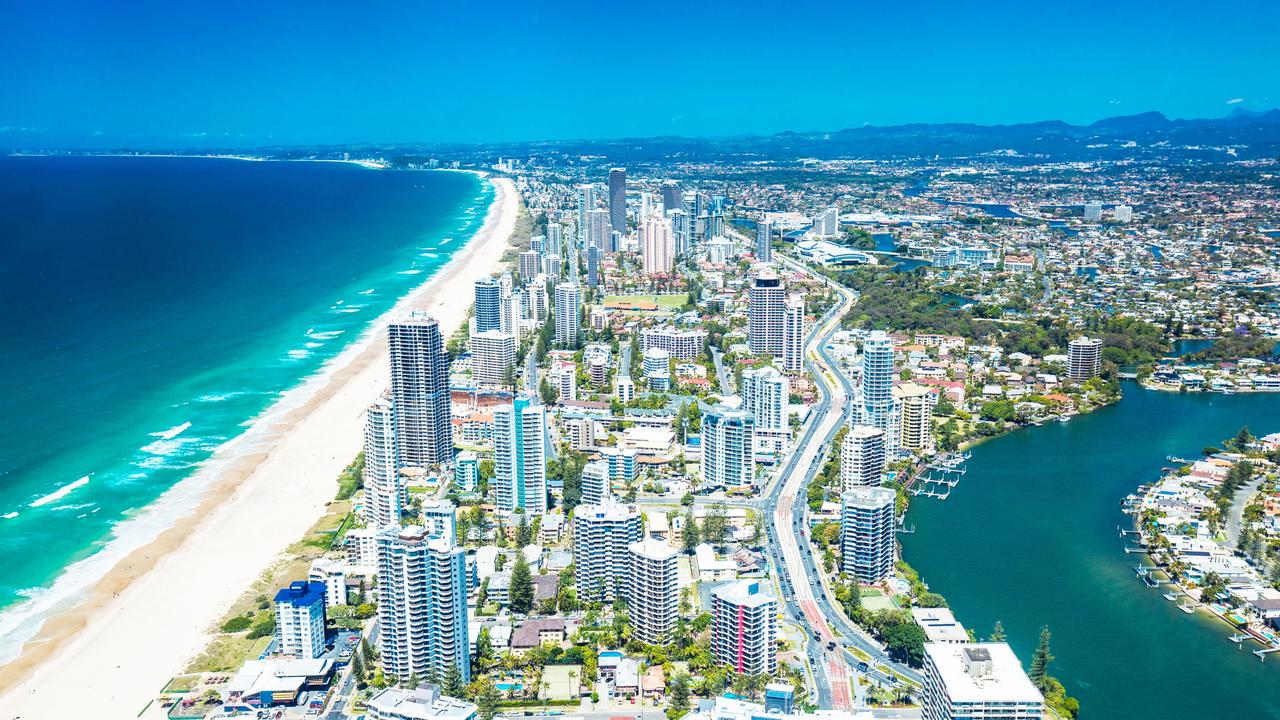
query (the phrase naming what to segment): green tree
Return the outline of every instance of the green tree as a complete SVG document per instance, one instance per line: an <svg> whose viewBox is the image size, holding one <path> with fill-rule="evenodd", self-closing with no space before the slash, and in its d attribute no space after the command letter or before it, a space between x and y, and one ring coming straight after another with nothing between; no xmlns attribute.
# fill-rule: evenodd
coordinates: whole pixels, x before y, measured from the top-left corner
<svg viewBox="0 0 1280 720"><path fill-rule="evenodd" d="M997 620L989 637L989 642L1004 642L1006 639L1006 633L1001 621Z"/></svg>
<svg viewBox="0 0 1280 720"><path fill-rule="evenodd" d="M493 720L498 711L498 707L501 697L491 677L482 677L472 685L472 697L477 706L478 716L483 720Z"/></svg>
<svg viewBox="0 0 1280 720"><path fill-rule="evenodd" d="M549 383L545 377L539 382L539 394L544 404L549 405L554 405L558 400L559 394L557 389Z"/></svg>
<svg viewBox="0 0 1280 720"><path fill-rule="evenodd" d="M674 717L679 717L686 713L690 707L689 674L682 672L676 674L671 683L669 688L670 698L670 707L673 712Z"/></svg>
<svg viewBox="0 0 1280 720"><path fill-rule="evenodd" d="M723 545L727 536L728 528L727 512L725 506L719 502L710 507L703 521L702 534L705 541L717 546Z"/></svg>
<svg viewBox="0 0 1280 720"><path fill-rule="evenodd" d="M367 674L365 664L361 653L355 653L352 658L351 667L352 676L355 680L357 687L361 689L365 688L367 684Z"/></svg>
<svg viewBox="0 0 1280 720"><path fill-rule="evenodd" d="M488 626L482 626L477 637L476 648L476 652L472 659L474 674L478 675L484 672L488 667L494 656L493 653L490 630Z"/></svg>
<svg viewBox="0 0 1280 720"><path fill-rule="evenodd" d="M517 527L516 540L518 548L523 548L530 544L532 539L532 532L525 512L518 512L519 518Z"/></svg>
<svg viewBox="0 0 1280 720"><path fill-rule="evenodd" d="M1234 444L1237 450L1243 452L1249 445L1253 443L1255 439L1250 432L1247 426L1242 426L1238 432L1234 439Z"/></svg>
<svg viewBox="0 0 1280 720"><path fill-rule="evenodd" d="M442 681L441 690L442 694L450 697L459 698L464 697L465 691L465 686L462 680L462 676L457 664L453 662L449 662Z"/></svg>
<svg viewBox="0 0 1280 720"><path fill-rule="evenodd" d="M1046 686L1047 669L1054 658L1050 650L1051 633L1047 625L1042 627L1038 646L1032 658L1029 677L1035 686L1043 691Z"/></svg>
<svg viewBox="0 0 1280 720"><path fill-rule="evenodd" d="M922 627L909 620L898 620L888 625L882 632L882 637L890 658L894 661L907 664L913 667L921 667L923 663L925 636Z"/></svg>
<svg viewBox="0 0 1280 720"><path fill-rule="evenodd" d="M523 614L529 613L533 606L534 592L530 569L522 551L517 553L515 562L512 571L509 594L509 605L512 612Z"/></svg>
<svg viewBox="0 0 1280 720"><path fill-rule="evenodd" d="M416 689L420 684L420 680L418 674L412 671L406 683L406 687L409 689Z"/></svg>
<svg viewBox="0 0 1280 720"><path fill-rule="evenodd" d="M700 542L699 529L693 513L693 508L691 504L686 509L682 534L682 540L683 548L686 554L692 555L696 547Z"/></svg>

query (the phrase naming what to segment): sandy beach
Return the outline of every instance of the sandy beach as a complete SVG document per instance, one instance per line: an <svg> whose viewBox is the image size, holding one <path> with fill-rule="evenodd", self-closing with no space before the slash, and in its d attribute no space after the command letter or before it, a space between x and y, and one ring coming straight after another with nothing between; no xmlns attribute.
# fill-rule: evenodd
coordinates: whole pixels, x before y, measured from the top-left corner
<svg viewBox="0 0 1280 720"><path fill-rule="evenodd" d="M336 492L336 477L361 448L363 410L389 382L384 323L411 308L424 309L438 319L446 338L466 321L474 280L496 270L515 226L519 203L514 186L508 179L493 179L495 195L482 229L445 267L376 322L372 334L334 360L318 388L305 387L307 397L288 412L271 414L249 431L256 437L239 447L237 457L225 458L194 510L150 543L124 558L85 595L77 606L49 619L14 661L0 668L0 718L135 718L171 677L206 646L212 626L276 558L320 517ZM154 705L149 715L162 715Z"/></svg>

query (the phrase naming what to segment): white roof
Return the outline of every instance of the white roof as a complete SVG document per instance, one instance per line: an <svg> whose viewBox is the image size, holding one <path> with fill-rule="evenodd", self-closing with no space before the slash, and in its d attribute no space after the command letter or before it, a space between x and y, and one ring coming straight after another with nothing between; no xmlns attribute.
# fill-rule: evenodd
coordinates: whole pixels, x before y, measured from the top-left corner
<svg viewBox="0 0 1280 720"><path fill-rule="evenodd" d="M928 641L938 643L946 642L955 643L965 643L969 641L968 634L949 609L943 608L912 608L911 613L914 620L924 631Z"/></svg>
<svg viewBox="0 0 1280 720"><path fill-rule="evenodd" d="M1038 689L1032 684L1012 650L1004 643L975 643L953 644L927 643L925 647L926 656L932 663L941 679L947 693L953 703L981 703L1004 702L1043 703L1043 697ZM989 657L991 665L990 671L976 678L968 672L969 663L966 658L966 653L980 653L985 652Z"/></svg>
<svg viewBox="0 0 1280 720"><path fill-rule="evenodd" d="M368 700L368 706L383 717L404 718L414 720L468 720L476 716L477 706L465 701L441 695L438 688L434 686L427 686L412 690L406 690L395 688L387 688Z"/></svg>

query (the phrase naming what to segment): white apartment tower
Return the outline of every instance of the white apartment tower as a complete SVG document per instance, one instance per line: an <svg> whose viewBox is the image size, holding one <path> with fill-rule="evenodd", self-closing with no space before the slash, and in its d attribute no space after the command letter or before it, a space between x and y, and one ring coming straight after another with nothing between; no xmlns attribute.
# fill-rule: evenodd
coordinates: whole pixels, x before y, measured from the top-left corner
<svg viewBox="0 0 1280 720"><path fill-rule="evenodd" d="M429 536L422 526L386 528L376 536L379 592L378 617L380 630L378 646L385 674L401 679L433 677L444 677L450 664L457 668L464 683L469 681L470 659L467 620L467 577L464 553L446 538Z"/></svg>
<svg viewBox="0 0 1280 720"><path fill-rule="evenodd" d="M989 643L926 643L924 647L924 687L922 695L922 719L927 720L953 720L986 718L1004 720L1040 720L1045 717L1044 698L1025 673L1019 660L1005 642Z"/></svg>
<svg viewBox="0 0 1280 720"><path fill-rule="evenodd" d="M758 261L763 262L772 262L772 246L771 242L772 230L772 223L761 219L756 226L756 247L755 254Z"/></svg>
<svg viewBox="0 0 1280 720"><path fill-rule="evenodd" d="M318 658L325 650L326 604L325 600L326 588L324 582L294 581L289 586L278 591L274 599L276 618L275 632L279 654L308 659Z"/></svg>
<svg viewBox="0 0 1280 720"><path fill-rule="evenodd" d="M936 389L911 382L905 382L895 386L892 391L900 419L899 436L899 448L929 454L935 451L932 422L933 411L936 405L938 396Z"/></svg>
<svg viewBox="0 0 1280 720"><path fill-rule="evenodd" d="M885 445L887 454L892 457L896 454L898 447L898 420L892 391L894 372L894 352L892 339L884 331L873 331L864 339L861 363L860 383L861 393L861 423L882 429L885 433Z"/></svg>
<svg viewBox="0 0 1280 720"><path fill-rule="evenodd" d="M667 641L669 633L674 629L678 615L678 573L677 550L667 543L653 538L633 543L629 546L630 566L626 596L634 638L649 644L662 644Z"/></svg>
<svg viewBox="0 0 1280 720"><path fill-rule="evenodd" d="M494 423L493 427L495 472L493 480L497 498L496 504L499 511L512 512L521 507L528 516L540 515L548 509L546 473L546 454L547 438L545 406L532 404L527 396L517 396L512 403L496 407L493 411Z"/></svg>
<svg viewBox="0 0 1280 720"><path fill-rule="evenodd" d="M581 480L581 503L596 506L605 504L607 500L612 500L612 494L611 481L608 463L604 460L595 460L585 464L582 471ZM584 422L594 422L588 419Z"/></svg>
<svg viewBox="0 0 1280 720"><path fill-rule="evenodd" d="M1075 382L1084 382L1098 375L1100 367L1102 340L1083 336L1070 341L1068 348L1068 378Z"/></svg>
<svg viewBox="0 0 1280 720"><path fill-rule="evenodd" d="M369 527L377 529L400 523L402 503L407 499L397 460L393 403L389 396L384 394L366 409L363 444L364 454L363 482L365 490L365 497L362 511L365 522Z"/></svg>
<svg viewBox="0 0 1280 720"><path fill-rule="evenodd" d="M749 291L748 345L752 354L765 354L782 358L784 345L783 339L785 316L785 290L779 277L770 270L759 274L753 281Z"/></svg>
<svg viewBox="0 0 1280 720"><path fill-rule="evenodd" d="M578 343L580 324L581 293L579 285L573 282L563 282L557 284L555 288L555 342L558 347L570 349L575 349Z"/></svg>
<svg viewBox="0 0 1280 720"><path fill-rule="evenodd" d="M764 590L759 580L751 579L721 585L712 592L712 620L711 653L715 663L728 666L738 673L752 675L771 675L777 670L775 643L777 635L778 604L776 599Z"/></svg>
<svg viewBox="0 0 1280 720"><path fill-rule="evenodd" d="M625 590L630 567L629 545L642 539L642 518L636 509L613 503L607 503L602 505L585 504L575 507L573 523L573 542L576 592L580 602L611 602Z"/></svg>
<svg viewBox="0 0 1280 720"><path fill-rule="evenodd" d="M489 386L493 387L505 385L512 381L516 347L516 339L514 334L497 330L491 330L483 332L472 332L470 339L472 378L474 384L479 387Z"/></svg>
<svg viewBox="0 0 1280 720"><path fill-rule="evenodd" d="M391 386L398 460L403 466L424 467L451 461L453 453L449 379L449 358L444 348L438 322L419 311L414 311L403 320L390 324L388 329L391 366Z"/></svg>
<svg viewBox="0 0 1280 720"><path fill-rule="evenodd" d="M700 461L703 481L709 485L722 485L727 488L749 485L754 482L755 419L749 411L721 405L704 410L702 418L702 455Z"/></svg>
<svg viewBox="0 0 1280 720"><path fill-rule="evenodd" d="M669 273L672 271L675 252L675 244L671 221L655 215L650 215L644 219L640 227L639 235L643 272L647 274Z"/></svg>
<svg viewBox="0 0 1280 720"><path fill-rule="evenodd" d="M886 465L885 434L881 429L864 425L854 425L849 429L842 443L840 473L842 489L847 491L859 486L879 486Z"/></svg>
<svg viewBox="0 0 1280 720"><path fill-rule="evenodd" d="M876 583L892 575L894 564L896 543L895 528L896 491L890 488L874 486L860 487L847 490L842 494L841 539L843 572L863 583Z"/></svg>
<svg viewBox="0 0 1280 720"><path fill-rule="evenodd" d="M782 360L785 371L789 373L798 373L802 370L804 357L805 331L805 305L803 296L794 293L786 301L784 309L783 344Z"/></svg>
<svg viewBox="0 0 1280 720"><path fill-rule="evenodd" d="M756 432L766 430L789 430L788 412L790 391L788 378L772 366L767 365L743 371L739 390L742 398L744 408L754 416Z"/></svg>

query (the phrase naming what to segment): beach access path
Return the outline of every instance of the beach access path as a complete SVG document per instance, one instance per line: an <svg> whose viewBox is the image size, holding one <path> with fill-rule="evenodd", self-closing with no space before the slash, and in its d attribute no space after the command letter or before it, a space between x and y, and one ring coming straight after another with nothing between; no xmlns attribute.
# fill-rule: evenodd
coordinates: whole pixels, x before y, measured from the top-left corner
<svg viewBox="0 0 1280 720"><path fill-rule="evenodd" d="M319 519L336 492L336 477L361 449L363 411L389 384L389 366L384 329L386 322L412 308L424 309L439 321L445 338L466 321L474 280L497 270L516 224L520 199L510 179L494 178L495 195L481 230L446 266L377 321L363 344L337 358L320 386L299 406L247 432L261 435L243 446L243 457L231 458L208 486L197 507L151 543L120 561L75 607L49 619L14 661L0 668L0 717L7 718L136 718L167 681L207 645L214 625L256 578ZM164 716L154 704L147 716Z"/></svg>

